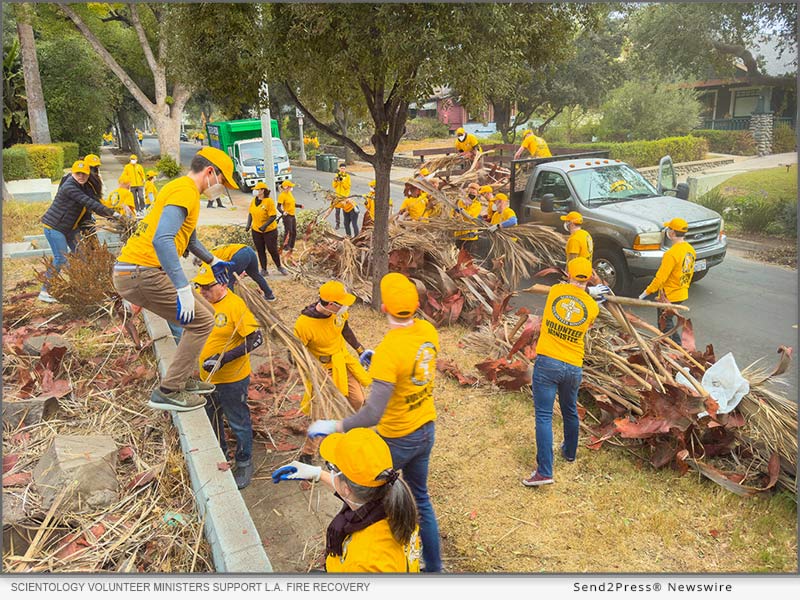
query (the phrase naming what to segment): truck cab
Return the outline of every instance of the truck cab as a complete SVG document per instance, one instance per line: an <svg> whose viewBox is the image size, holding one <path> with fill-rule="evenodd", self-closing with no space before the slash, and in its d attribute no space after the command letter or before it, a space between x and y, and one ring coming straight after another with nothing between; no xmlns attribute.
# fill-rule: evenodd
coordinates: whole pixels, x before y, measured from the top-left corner
<svg viewBox="0 0 800 600"><path fill-rule="evenodd" d="M234 166L234 176L238 179L237 183L242 191L249 192L258 181L265 181L263 137L234 142L232 149ZM292 177L288 154L282 141L278 138L272 138L273 165L275 180L278 184L286 180L291 180Z"/></svg>
<svg viewBox="0 0 800 600"><path fill-rule="evenodd" d="M654 275L670 243L665 234L664 223L675 217L684 218L689 224L689 230L685 238L695 249L697 256L693 281L700 281L710 269L724 261L727 245L723 220L718 213L687 200L688 190L685 184L677 185L674 169L670 157L661 158L657 185L653 186L635 169L602 153L557 156L546 159L523 159L528 165L524 191L512 193L512 202L520 222L534 222L550 226L563 232L564 222L559 218L570 211L579 211L583 217L583 226L591 235L594 243L593 268L617 294L630 294L634 277ZM515 182L512 174L512 191Z"/></svg>

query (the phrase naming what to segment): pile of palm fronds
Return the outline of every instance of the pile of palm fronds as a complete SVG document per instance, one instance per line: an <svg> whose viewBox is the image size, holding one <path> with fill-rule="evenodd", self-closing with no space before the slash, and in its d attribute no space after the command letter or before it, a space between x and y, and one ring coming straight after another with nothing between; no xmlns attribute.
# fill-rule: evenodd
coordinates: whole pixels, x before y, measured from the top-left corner
<svg viewBox="0 0 800 600"><path fill-rule="evenodd" d="M695 348L690 321L678 316L684 332L682 344L678 344L654 327L623 310L618 302L631 301L612 297L587 335L581 390L586 416L581 426L592 436L589 447L595 449L605 442L624 446L657 468L672 464L683 473L691 467L737 494L750 495L778 486L796 496L797 444L797 404L764 384L787 370L791 351L781 347L781 364L770 372L747 367L742 373L750 382L750 390L735 410L727 414L717 414L718 405L701 384L703 373L717 361L711 345L701 352ZM488 380L507 389L519 389L530 384L531 369L542 320L521 309L517 323L508 316L496 326L485 326L465 338L464 342L489 359L475 366Z"/></svg>
<svg viewBox="0 0 800 600"><path fill-rule="evenodd" d="M120 217L116 219L101 219L98 223L100 228L106 231L117 234L120 238L121 244L124 244L135 231L138 225L139 221L135 216L127 213L121 213Z"/></svg>

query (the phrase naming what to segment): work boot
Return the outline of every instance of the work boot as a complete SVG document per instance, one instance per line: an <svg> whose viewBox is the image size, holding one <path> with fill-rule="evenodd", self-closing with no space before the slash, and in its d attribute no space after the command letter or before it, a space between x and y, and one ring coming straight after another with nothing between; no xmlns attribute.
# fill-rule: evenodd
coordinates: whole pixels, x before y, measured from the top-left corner
<svg viewBox="0 0 800 600"><path fill-rule="evenodd" d="M193 394L204 395L213 393L216 389L215 385L194 379L188 379L184 386L184 391Z"/></svg>
<svg viewBox="0 0 800 600"><path fill-rule="evenodd" d="M254 472L254 468L251 460L241 462L237 461L233 472L233 476L238 489L242 489L248 486L251 482Z"/></svg>
<svg viewBox="0 0 800 600"><path fill-rule="evenodd" d="M268 295L265 295L265 299L269 302L273 302L277 300L276 295L275 297L274 293L272 293Z"/></svg>
<svg viewBox="0 0 800 600"><path fill-rule="evenodd" d="M149 401L148 406L152 408L162 410L184 412L194 410L205 406L206 400L200 396L183 391L176 391L164 392L158 386L152 393Z"/></svg>

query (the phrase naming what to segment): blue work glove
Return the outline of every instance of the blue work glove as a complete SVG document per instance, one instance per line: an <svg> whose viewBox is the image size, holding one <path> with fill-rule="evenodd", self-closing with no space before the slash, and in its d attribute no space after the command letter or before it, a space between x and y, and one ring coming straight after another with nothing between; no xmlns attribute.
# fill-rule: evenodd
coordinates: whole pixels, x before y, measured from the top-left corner
<svg viewBox="0 0 800 600"><path fill-rule="evenodd" d="M311 438L318 437L324 437L336 432L336 420L317 420L310 425L307 432L307 436Z"/></svg>
<svg viewBox="0 0 800 600"><path fill-rule="evenodd" d="M613 290L606 285L601 284L594 286L588 286L586 289L587 292L591 297L596 299L601 298L606 294L611 294Z"/></svg>
<svg viewBox="0 0 800 600"><path fill-rule="evenodd" d="M359 359L360 363L365 369L369 369L374 352L372 349L368 349L360 354Z"/></svg>
<svg viewBox="0 0 800 600"><path fill-rule="evenodd" d="M177 306L176 317L179 323L183 325L186 325L192 322L195 312L195 300L191 284L177 289Z"/></svg>
<svg viewBox="0 0 800 600"><path fill-rule="evenodd" d="M211 264L212 271L218 284L228 285L233 275L233 273L235 266L233 262L223 261L215 256Z"/></svg>
<svg viewBox="0 0 800 600"><path fill-rule="evenodd" d="M212 372L217 366L220 358L220 354L215 354L203 360L202 367L206 372Z"/></svg>
<svg viewBox="0 0 800 600"><path fill-rule="evenodd" d="M308 480L318 482L320 478L321 471L321 467L307 464L297 461L294 461L273 471L272 476L273 483L278 483L287 480Z"/></svg>

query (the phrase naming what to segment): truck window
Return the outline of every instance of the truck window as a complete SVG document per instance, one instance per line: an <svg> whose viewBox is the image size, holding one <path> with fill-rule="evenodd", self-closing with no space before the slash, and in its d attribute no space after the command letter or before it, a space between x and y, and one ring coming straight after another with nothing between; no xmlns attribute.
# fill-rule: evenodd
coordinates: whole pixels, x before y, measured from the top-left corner
<svg viewBox="0 0 800 600"><path fill-rule="evenodd" d="M534 199L539 200L546 194L553 194L556 201L569 199L571 195L567 184L564 178L560 173L549 171L544 171L539 174L534 187L533 195Z"/></svg>
<svg viewBox="0 0 800 600"><path fill-rule="evenodd" d="M570 180L580 199L588 206L658 196L655 188L639 173L627 165L623 164L610 164L608 165L578 170L569 173Z"/></svg>
<svg viewBox="0 0 800 600"><path fill-rule="evenodd" d="M264 161L264 150L262 140L239 144L241 150L242 164L248 166L262 165ZM272 139L273 161L278 162L288 160L288 155L280 139Z"/></svg>

